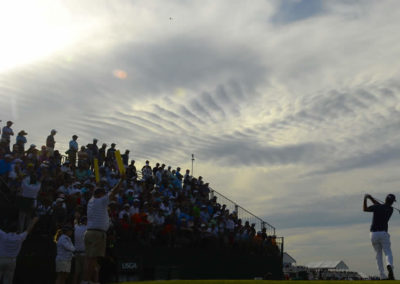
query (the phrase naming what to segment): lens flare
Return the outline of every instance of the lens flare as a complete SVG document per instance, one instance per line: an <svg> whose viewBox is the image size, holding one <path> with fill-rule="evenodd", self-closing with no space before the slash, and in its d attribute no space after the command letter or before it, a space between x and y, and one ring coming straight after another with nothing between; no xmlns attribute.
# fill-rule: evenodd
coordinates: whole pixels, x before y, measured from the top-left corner
<svg viewBox="0 0 400 284"><path fill-rule="evenodd" d="M117 69L113 71L113 75L117 78L122 80L126 79L128 75L127 74L125 71L118 69Z"/></svg>

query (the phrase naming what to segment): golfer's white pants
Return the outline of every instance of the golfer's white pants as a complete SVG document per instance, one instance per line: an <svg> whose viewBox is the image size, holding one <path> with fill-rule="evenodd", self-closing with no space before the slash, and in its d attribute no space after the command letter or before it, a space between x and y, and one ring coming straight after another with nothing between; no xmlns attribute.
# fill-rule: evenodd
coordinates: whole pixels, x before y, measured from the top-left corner
<svg viewBox="0 0 400 284"><path fill-rule="evenodd" d="M381 279L385 279L386 277L385 270L383 264L383 256L382 252L385 254L386 258L386 265L391 265L393 268L393 258L391 249L390 234L384 231L380 231L378 232L371 232L371 239L372 245L376 253L376 258L378 269L379 270Z"/></svg>

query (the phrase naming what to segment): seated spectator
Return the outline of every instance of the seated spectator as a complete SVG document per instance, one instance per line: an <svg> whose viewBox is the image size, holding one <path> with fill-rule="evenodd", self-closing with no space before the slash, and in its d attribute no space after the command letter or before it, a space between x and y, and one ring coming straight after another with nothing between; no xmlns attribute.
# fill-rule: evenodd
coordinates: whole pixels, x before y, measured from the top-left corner
<svg viewBox="0 0 400 284"><path fill-rule="evenodd" d="M31 144L29 148L26 150L26 154L28 155L31 154L33 156L37 156L38 154L38 149L37 151L36 146L35 144Z"/></svg>
<svg viewBox="0 0 400 284"><path fill-rule="evenodd" d="M125 214L126 215L127 215L129 219L130 215L130 205L127 203L125 203L123 207L123 211L122 209L119 214L119 219L123 219Z"/></svg>
<svg viewBox="0 0 400 284"><path fill-rule="evenodd" d="M75 169L75 174L76 178L80 181L84 181L88 179L92 173L91 172L88 168L88 164L85 162L80 162L82 163L78 163L78 168Z"/></svg>
<svg viewBox="0 0 400 284"><path fill-rule="evenodd" d="M5 154L2 160L0 157L0 178L7 178L12 169L12 160L13 158L11 154Z"/></svg>
<svg viewBox="0 0 400 284"><path fill-rule="evenodd" d="M41 148L41 152L40 150L38 158L39 163L42 163L49 160L47 159L49 158L46 146L43 145Z"/></svg>

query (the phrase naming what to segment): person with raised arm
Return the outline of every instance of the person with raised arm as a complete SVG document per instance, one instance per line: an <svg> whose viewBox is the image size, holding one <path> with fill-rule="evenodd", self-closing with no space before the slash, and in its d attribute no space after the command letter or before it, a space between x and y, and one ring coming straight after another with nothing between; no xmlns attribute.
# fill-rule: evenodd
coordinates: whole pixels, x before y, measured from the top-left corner
<svg viewBox="0 0 400 284"><path fill-rule="evenodd" d="M17 224L10 225L6 231L0 230L0 283L2 279L4 284L9 284L13 283L13 278L16 265L16 259L21 249L23 243L26 238L32 231L39 218L35 217L31 222L27 229L21 233L17 233Z"/></svg>
<svg viewBox="0 0 400 284"><path fill-rule="evenodd" d="M125 176L122 176L120 180L110 192L106 193L105 189L100 187L96 188L93 195L89 201L87 207L87 230L84 237L85 251L85 264L84 281L81 283L98 283L99 276L98 278L100 268L97 259L105 256L106 246L106 234L110 223L108 211L108 205L111 200L115 200L117 195L121 188Z"/></svg>

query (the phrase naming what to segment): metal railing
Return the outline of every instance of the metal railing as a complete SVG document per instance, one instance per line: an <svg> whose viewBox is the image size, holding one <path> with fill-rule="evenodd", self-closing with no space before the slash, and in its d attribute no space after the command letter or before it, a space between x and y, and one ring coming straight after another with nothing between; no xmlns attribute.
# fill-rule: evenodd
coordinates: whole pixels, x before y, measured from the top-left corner
<svg viewBox="0 0 400 284"><path fill-rule="evenodd" d="M241 219L243 224L247 221L251 224L254 223L257 231L261 231L263 227L266 228L267 234L275 236L276 232L275 227L270 224L239 205L222 194L211 188L210 189L210 199L216 196L217 198L217 202L221 204L225 204L227 209L231 212L236 212L239 219Z"/></svg>

